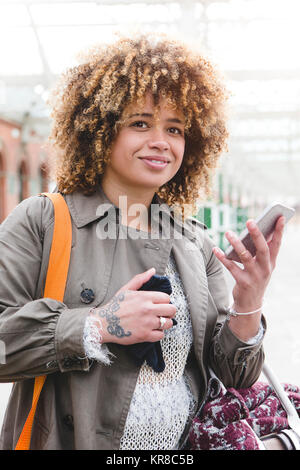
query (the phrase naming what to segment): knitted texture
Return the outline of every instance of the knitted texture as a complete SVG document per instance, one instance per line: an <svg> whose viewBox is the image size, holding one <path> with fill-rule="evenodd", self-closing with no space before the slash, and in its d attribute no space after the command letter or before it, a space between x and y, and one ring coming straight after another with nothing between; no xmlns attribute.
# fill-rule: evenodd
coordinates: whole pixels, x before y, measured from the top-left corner
<svg viewBox="0 0 300 470"><path fill-rule="evenodd" d="M186 299L183 288L182 282L176 270L174 258L171 254L165 273L168 277L172 286L171 301L177 308L176 317L178 324L170 329L166 330L164 338L161 342L162 351L165 363L165 368L163 372L157 373L144 362L140 371L127 418L123 435L120 444L120 449L127 450L161 450L176 449L194 403L193 398L183 374L189 352L193 341L191 320Z"/></svg>
<svg viewBox="0 0 300 470"><path fill-rule="evenodd" d="M120 448L126 450L165 450L176 449L190 413L194 405L194 400L184 375L186 362L193 340L191 320L182 282L176 268L174 257L171 253L165 274L169 278L172 289L170 299L177 309L176 315L177 325L165 331L165 335L161 343L164 361L166 366L163 372L157 373L148 365L144 363L141 368L127 418L123 435L120 442ZM93 317L88 317L84 329L84 346L86 354L90 359L94 359L105 364L109 365L113 356L109 351L106 345L101 345L101 324ZM258 335L250 340L248 344L253 344L261 340L264 330L261 323Z"/></svg>

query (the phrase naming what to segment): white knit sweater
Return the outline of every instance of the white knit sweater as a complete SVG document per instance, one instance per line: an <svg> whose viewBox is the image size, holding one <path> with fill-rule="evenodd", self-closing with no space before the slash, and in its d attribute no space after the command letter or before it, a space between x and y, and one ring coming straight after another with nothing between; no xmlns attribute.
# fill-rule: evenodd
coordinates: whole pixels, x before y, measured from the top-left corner
<svg viewBox="0 0 300 470"><path fill-rule="evenodd" d="M145 363L141 367L136 386L132 399L125 426L123 435L120 442L120 449L129 450L167 450L176 449L193 405L193 397L184 376L184 371L188 355L193 341L191 320L182 282L177 271L172 253L164 274L168 277L172 285L171 301L177 308L176 315L177 325L165 331L165 336L161 343L165 366L165 371L157 373ZM109 350L105 344L101 346L99 333L92 317L87 318L84 333L84 345L87 356L107 364L111 362ZM259 336L255 337L255 342L262 334L261 330Z"/></svg>
<svg viewBox="0 0 300 470"><path fill-rule="evenodd" d="M177 445L185 426L193 402L193 398L183 374L188 354L192 344L192 325L182 284L177 272L173 256L171 256L165 272L169 279L172 287L172 292L170 296L171 301L177 308L176 317L177 325L166 331L161 344L166 369L160 373L154 372L151 367L144 363L141 368L127 418L124 431L120 444L120 449L133 450L153 450L174 449ZM93 331L93 322L89 320L86 325L84 336L85 349L88 356L106 363L110 362L107 348L101 347L97 341L97 332Z"/></svg>

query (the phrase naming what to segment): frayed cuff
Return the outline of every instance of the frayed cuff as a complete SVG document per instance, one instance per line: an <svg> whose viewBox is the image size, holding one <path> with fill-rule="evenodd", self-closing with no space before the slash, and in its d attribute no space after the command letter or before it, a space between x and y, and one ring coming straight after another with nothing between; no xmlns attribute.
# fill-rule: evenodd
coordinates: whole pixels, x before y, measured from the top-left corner
<svg viewBox="0 0 300 470"><path fill-rule="evenodd" d="M256 336L253 337L249 339L246 343L249 345L254 345L260 342L262 339L264 335L265 329L264 330L263 326L261 321L259 331Z"/></svg>
<svg viewBox="0 0 300 470"><path fill-rule="evenodd" d="M111 361L110 357L113 357L113 355L105 344L102 344L102 337L100 331L103 330L102 324L100 319L90 315L88 315L84 326L83 339L83 343L86 355L89 359L93 359L107 365L111 365Z"/></svg>

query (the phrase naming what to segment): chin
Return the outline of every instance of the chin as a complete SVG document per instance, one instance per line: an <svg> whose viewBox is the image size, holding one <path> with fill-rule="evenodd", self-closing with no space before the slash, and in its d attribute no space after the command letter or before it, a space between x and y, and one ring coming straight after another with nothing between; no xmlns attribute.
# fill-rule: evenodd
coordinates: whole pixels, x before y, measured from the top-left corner
<svg viewBox="0 0 300 470"><path fill-rule="evenodd" d="M148 182L144 184L143 183L143 187L149 189L149 190L151 189L155 192L161 187L167 183L168 181L164 180L162 181L158 181L151 183Z"/></svg>
<svg viewBox="0 0 300 470"><path fill-rule="evenodd" d="M167 182L169 181L169 179L165 177L164 178L160 177L155 177L150 178L149 175L144 177L141 174L140 178L137 174L137 178L131 182L137 186L141 186L148 189L152 189L151 188L155 190L159 187L163 185Z"/></svg>

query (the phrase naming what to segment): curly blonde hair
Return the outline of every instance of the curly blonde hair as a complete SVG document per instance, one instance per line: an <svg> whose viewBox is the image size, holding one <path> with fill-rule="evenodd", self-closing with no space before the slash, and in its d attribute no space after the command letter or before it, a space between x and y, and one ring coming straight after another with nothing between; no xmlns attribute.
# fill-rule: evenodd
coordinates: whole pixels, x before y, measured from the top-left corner
<svg viewBox="0 0 300 470"><path fill-rule="evenodd" d="M91 47L83 56L85 61L63 73L48 102L52 108L52 127L48 142L54 150L54 165L52 170L59 192L66 194L79 190L86 194L90 194L96 191L110 157L110 148L118 131L126 107L133 103L142 103L147 93L151 91L156 107L163 97L170 106L181 111L185 117L185 151L182 165L174 177L158 189L157 194L169 205L195 204L201 192L206 196L211 194L211 170L216 167L220 154L227 149L227 136L225 106L228 96L227 92L219 75L210 62L200 54L192 51L185 44L161 34L149 35L140 34L136 37L120 38L112 45L99 45Z"/></svg>

